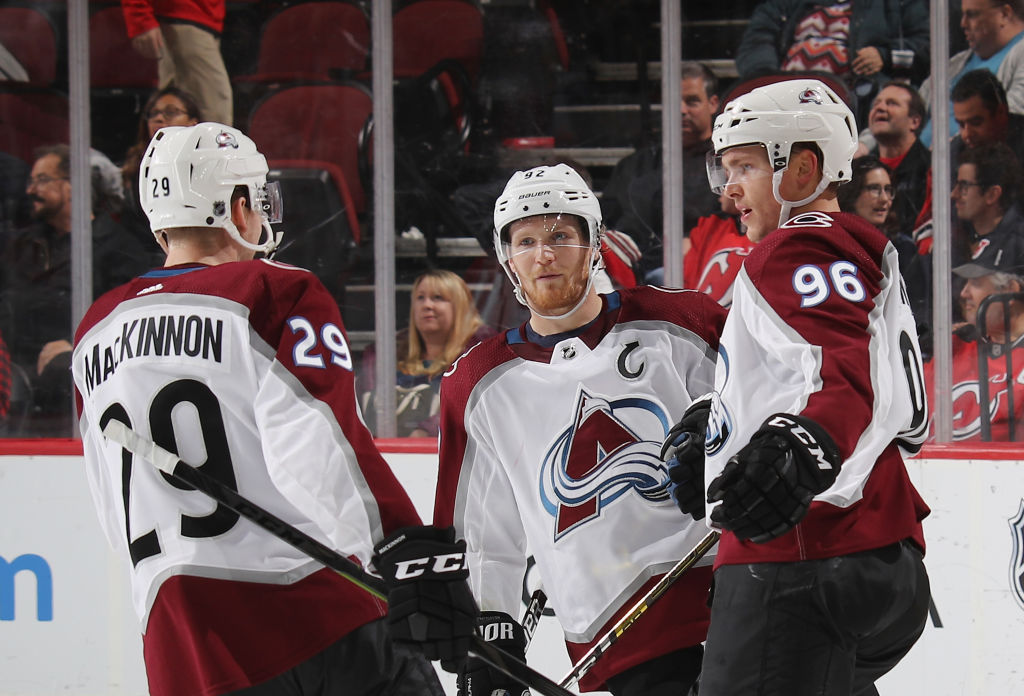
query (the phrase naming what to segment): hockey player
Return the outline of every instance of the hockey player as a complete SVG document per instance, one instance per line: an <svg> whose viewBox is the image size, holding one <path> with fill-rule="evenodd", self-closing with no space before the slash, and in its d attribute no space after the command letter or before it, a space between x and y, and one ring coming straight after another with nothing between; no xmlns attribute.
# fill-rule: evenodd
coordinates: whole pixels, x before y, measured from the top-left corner
<svg viewBox="0 0 1024 696"><path fill-rule="evenodd" d="M716 560L712 612L700 688L701 696L737 695L872 694L875 680L896 665L923 632L929 599L921 521L929 512L908 478L901 452L916 453L926 433L927 412L915 326L900 277L896 250L878 230L858 216L839 212L835 189L849 177L858 135L851 112L829 88L815 80L789 80L761 87L732 101L716 120L708 172L712 186L734 198L755 247L745 261L734 286L733 303L723 331L707 427L694 440L706 439L703 452L684 446L669 463L677 500L683 510L723 531Z"/></svg>
<svg viewBox="0 0 1024 696"><path fill-rule="evenodd" d="M530 320L467 351L445 375L441 389L440 469L434 520L438 528L452 527L467 555L470 584L480 607L483 636L509 636L499 645L522 655L522 631L516 622L528 552L533 554L574 662L655 582L706 534L701 524L678 526L678 513L661 484L667 474L659 452L670 426L696 397L710 389L724 309L702 292L643 287L599 295L591 283L600 263L601 215L597 199L573 168L559 165L515 172L494 207L495 249L520 301L530 309ZM683 576L595 665L579 684L583 690L607 689L619 696L687 693L699 671L707 622L710 561ZM493 689L523 690L470 659L459 678L462 694L490 696ZM438 608L431 620L443 632L440 604L449 601L436 586L423 591L422 607L433 597ZM422 556L414 542L405 552L400 545L385 555L398 559ZM454 624L467 613L457 601L451 601ZM439 555L445 546L438 541L428 552Z"/></svg>
<svg viewBox="0 0 1024 696"><path fill-rule="evenodd" d="M155 236L167 256L165 265L105 294L91 307L78 329L73 364L88 479L103 529L112 545L130 561L133 602L141 621L149 692L152 696L404 694L443 694L435 672L422 656L391 647L381 602L198 491L185 489L101 435L106 422L116 419L223 482L282 519L354 559L368 563L373 542L398 527L420 523L413 506L377 450L356 409L351 356L335 301L311 272L253 256L272 252L279 239L268 223L277 221L281 203L275 185L266 183L267 163L250 139L238 130L212 122L164 129L156 134L141 164L140 196Z"/></svg>

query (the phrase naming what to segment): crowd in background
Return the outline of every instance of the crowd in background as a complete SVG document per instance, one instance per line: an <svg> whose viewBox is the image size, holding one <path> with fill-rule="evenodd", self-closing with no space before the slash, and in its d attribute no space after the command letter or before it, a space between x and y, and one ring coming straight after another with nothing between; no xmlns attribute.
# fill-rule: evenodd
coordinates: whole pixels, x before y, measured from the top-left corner
<svg viewBox="0 0 1024 696"><path fill-rule="evenodd" d="M681 75L684 252L683 283L729 307L732 283L752 245L743 234L742 214L727 195L717 197L708 188L704 167L714 117L730 99L755 86L797 74L821 77L843 97L857 116L861 146L848 182L838 190L842 210L865 218L885 233L896 247L926 358L932 345L932 203L939 194L951 196L954 323L954 398L966 401L955 407L954 439L1013 436L1006 384L1019 385L1022 364L1007 366L1024 332L1017 328L1024 274L1021 159L1024 155L1024 1L964 0L952 4L949 108L952 192L934 191L932 179L928 3L924 0L818 0L766 0L753 3L741 36L718 51L731 58L736 74L705 62L685 60ZM427 101L440 97L422 84L444 84L449 93L465 88L456 116L476 128L472 139L457 131L455 145L407 128L415 119L396 120L398 231L404 239L424 240L424 263L400 281L400 310L409 309L408 324L397 335L399 435L435 436L439 376L467 345L524 320L494 264L489 222L495 196L512 169L559 160L572 164L598 190L606 229L604 290L663 282L662 145L654 127L605 176L597 177L579 162L559 158L549 149L563 134L552 110L560 95L584 92L569 64L614 35L623 45L604 50L632 57L625 44L642 45L640 16L657 10L657 2L638 2L629 14L615 3L590 3L591 15L568 2L525 2L498 8L469 2L483 15L484 39L475 62L418 76L395 93L399 112L411 94L420 120L428 121ZM218 119L245 129L254 91L251 81L238 80L230 4L199 3L122 0L125 31L139 61L156 61L158 82L139 107L134 132L123 132L124 149L92 155L93 291L97 295L163 261L138 204L139 162L158 128ZM3 238L0 244L0 408L9 436L70 435L72 394L67 369L70 344L70 181L68 148L56 139L33 151L31 162L0 151ZM467 270L438 253L439 238L475 236L485 255ZM499 10L521 40L516 55L500 58L488 32ZM358 368L364 415L373 412L375 349L369 345ZM364 238L351 264L372 265L368 234L374 226L364 208L359 219ZM0 77L19 82L17 51L0 52ZM987 355L991 409L980 408L978 370ZM519 152L518 164L486 157L489 145ZM344 278L332 277L347 324L358 311L344 305ZM288 210L300 211L307 203L286 199L286 233L300 239L306 230L288 228ZM321 255L342 254L340 246L317 249ZM531 158L531 137L544 146ZM344 72L344 79L366 77L357 70ZM370 167L364 147L360 166ZM546 40L534 42L539 26ZM641 55L638 65L658 59Z"/></svg>

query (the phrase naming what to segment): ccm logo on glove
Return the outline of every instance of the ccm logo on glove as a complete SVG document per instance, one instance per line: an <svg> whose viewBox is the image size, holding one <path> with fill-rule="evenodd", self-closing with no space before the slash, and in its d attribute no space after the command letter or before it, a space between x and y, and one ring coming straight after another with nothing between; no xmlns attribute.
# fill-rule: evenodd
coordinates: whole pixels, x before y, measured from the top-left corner
<svg viewBox="0 0 1024 696"><path fill-rule="evenodd" d="M814 457L819 469L826 471L830 471L834 468L827 458L825 451L818 442L805 428L788 416L783 414L776 414L767 421L762 427L769 426L789 430L791 435L805 445L807 453Z"/></svg>
<svg viewBox="0 0 1024 696"><path fill-rule="evenodd" d="M404 580L422 576L428 569L433 573L439 574L460 571L465 568L465 556L460 552L395 562L395 580Z"/></svg>

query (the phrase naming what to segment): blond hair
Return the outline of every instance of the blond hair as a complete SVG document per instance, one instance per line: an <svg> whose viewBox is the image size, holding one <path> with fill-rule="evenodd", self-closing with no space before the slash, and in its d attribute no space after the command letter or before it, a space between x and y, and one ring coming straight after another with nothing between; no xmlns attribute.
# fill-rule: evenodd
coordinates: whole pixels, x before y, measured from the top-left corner
<svg viewBox="0 0 1024 696"><path fill-rule="evenodd" d="M483 324L468 287L460 277L451 271L436 269L422 274L415 279L412 292L413 296L422 283L429 282L444 298L453 304L453 324L446 341L440 358L426 364L424 342L415 325L415 304L411 302L408 326L408 343L404 358L399 360L398 369L407 375L422 375L433 377L444 371L465 349L467 342Z"/></svg>

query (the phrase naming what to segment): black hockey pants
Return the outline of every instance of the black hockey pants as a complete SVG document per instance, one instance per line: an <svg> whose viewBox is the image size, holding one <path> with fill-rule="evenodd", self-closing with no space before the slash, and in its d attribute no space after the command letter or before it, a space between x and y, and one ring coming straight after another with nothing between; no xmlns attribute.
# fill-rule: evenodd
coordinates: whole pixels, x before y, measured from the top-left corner
<svg viewBox="0 0 1024 696"><path fill-rule="evenodd" d="M403 646L392 643L387 632L386 620L380 619L358 628L310 659L262 684L232 692L227 696L445 696L433 666L425 657Z"/></svg>
<svg viewBox="0 0 1024 696"><path fill-rule="evenodd" d="M814 561L720 566L715 572L711 619L700 683L700 696L864 696L877 693L873 682L892 668L908 652L923 631L927 619L930 591L921 551L908 540L879 549Z"/></svg>

